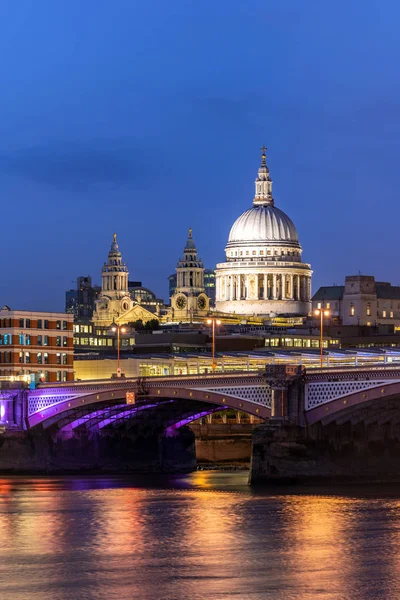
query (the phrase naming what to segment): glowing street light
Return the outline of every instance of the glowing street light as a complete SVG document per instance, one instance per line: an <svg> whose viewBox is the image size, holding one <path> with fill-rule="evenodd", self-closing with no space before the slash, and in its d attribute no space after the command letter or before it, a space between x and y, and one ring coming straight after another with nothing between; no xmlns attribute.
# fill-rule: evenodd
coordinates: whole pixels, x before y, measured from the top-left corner
<svg viewBox="0 0 400 600"><path fill-rule="evenodd" d="M207 323L212 326L212 363L211 368L212 366L212 372L214 372L216 368L215 357L215 325L219 326L222 322L220 320L215 318L216 317L212 317L207 319Z"/></svg>
<svg viewBox="0 0 400 600"><path fill-rule="evenodd" d="M126 327L117 324L113 324L112 328L111 326L111 331L116 332L117 332L117 377L121 377L120 360L120 333L124 334L127 330Z"/></svg>
<svg viewBox="0 0 400 600"><path fill-rule="evenodd" d="M330 314L329 310L325 309L321 307L321 308L314 311L316 316L320 316L320 366L322 369L323 365L323 320L324 316L328 317Z"/></svg>

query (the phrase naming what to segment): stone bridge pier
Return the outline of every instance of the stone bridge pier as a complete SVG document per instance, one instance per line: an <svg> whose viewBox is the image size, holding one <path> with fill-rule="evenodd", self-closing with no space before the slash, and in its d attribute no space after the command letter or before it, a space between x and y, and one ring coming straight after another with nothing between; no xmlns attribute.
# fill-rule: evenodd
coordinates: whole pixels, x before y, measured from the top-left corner
<svg viewBox="0 0 400 600"><path fill-rule="evenodd" d="M266 378L272 389L271 419L254 429L250 482L327 482L331 483L361 481L400 481L400 369L375 366L371 368L311 370L307 372L291 370L287 367L271 366L266 369Z"/></svg>

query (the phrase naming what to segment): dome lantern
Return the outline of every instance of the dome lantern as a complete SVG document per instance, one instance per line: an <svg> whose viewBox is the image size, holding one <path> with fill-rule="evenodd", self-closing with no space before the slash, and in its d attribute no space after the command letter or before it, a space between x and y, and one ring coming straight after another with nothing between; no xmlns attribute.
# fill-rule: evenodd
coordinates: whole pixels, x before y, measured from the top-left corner
<svg viewBox="0 0 400 600"><path fill-rule="evenodd" d="M253 200L254 206L274 205L274 200L272 196L272 180L271 180L268 167L266 163L266 153L267 149L264 145L261 149L262 154L261 159L261 165L258 171L257 177L255 181L255 196Z"/></svg>

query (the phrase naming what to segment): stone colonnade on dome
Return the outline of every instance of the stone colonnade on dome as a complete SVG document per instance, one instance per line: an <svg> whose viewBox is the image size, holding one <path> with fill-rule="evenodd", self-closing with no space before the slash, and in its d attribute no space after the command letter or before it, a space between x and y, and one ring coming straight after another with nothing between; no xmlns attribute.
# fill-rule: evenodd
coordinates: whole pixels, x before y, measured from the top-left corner
<svg viewBox="0 0 400 600"><path fill-rule="evenodd" d="M298 273L287 273L282 272L267 272L236 274L217 274L216 281L216 293L218 298L222 301L249 300L292 300L304 302L310 302L311 298L311 275L306 275Z"/></svg>

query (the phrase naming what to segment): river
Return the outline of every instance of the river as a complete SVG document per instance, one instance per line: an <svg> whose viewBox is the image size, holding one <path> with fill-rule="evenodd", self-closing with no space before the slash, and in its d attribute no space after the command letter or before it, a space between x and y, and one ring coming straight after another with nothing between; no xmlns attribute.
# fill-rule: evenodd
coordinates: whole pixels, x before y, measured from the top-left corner
<svg viewBox="0 0 400 600"><path fill-rule="evenodd" d="M248 488L246 472L199 471L186 476L121 478L113 477L0 477L0 599L5 600L221 600L339 600L394 600L400 598L400 486L336 488Z"/></svg>

